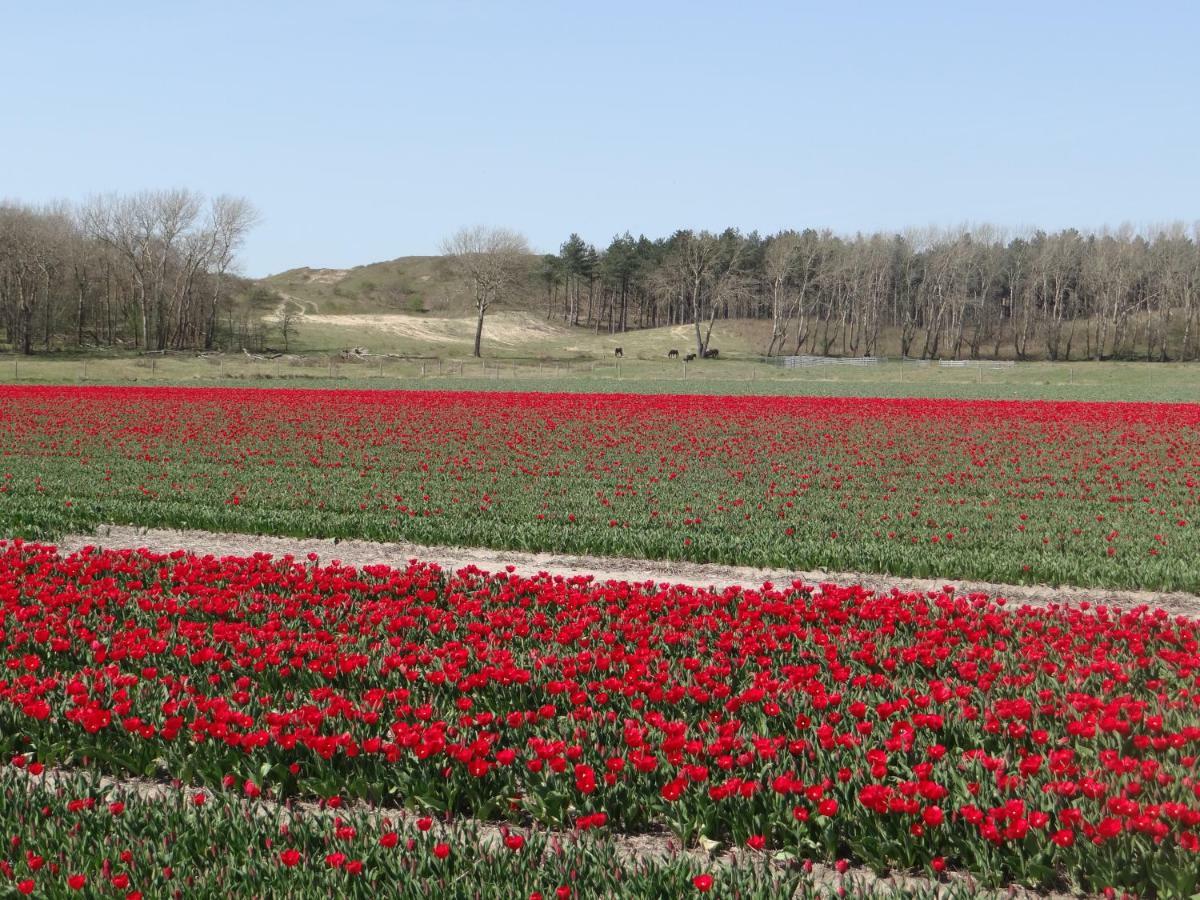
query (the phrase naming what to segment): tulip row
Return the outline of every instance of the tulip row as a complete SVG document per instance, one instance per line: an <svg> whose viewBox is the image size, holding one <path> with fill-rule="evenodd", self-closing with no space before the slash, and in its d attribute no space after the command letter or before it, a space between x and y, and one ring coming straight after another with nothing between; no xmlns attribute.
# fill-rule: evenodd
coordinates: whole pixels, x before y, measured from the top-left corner
<svg viewBox="0 0 1200 900"><path fill-rule="evenodd" d="M1199 623L1147 609L1009 607L1001 600L944 591L874 595L857 587L787 585L713 591L648 583L442 570L432 565L356 568L261 554L245 559L90 549L65 557L49 546L0 541L0 750L21 766L78 767L206 785L254 800L341 796L376 804L558 828L633 832L669 826L688 846L737 846L796 859L855 860L880 870L968 871L989 885L1016 882L1094 890L1116 887L1169 896L1195 893L1200 857Z"/></svg>
<svg viewBox="0 0 1200 900"><path fill-rule="evenodd" d="M718 562L807 570L878 572L909 576L1200 591L1200 554L1196 554L1200 467L1200 406L816 398L363 392L209 389L0 387L0 534L47 538L109 522L252 533L337 537Z"/></svg>
<svg viewBox="0 0 1200 900"><path fill-rule="evenodd" d="M536 830L506 828L501 835L484 835L472 824L436 823L429 817L412 821L360 809L339 812L246 801L201 791L157 790L149 798L129 788L103 787L85 775L51 780L9 768L0 772L0 822L6 841L0 852L0 895L47 897L107 896L129 900L158 897L324 897L477 900L555 900L611 896L650 898L703 894L761 900L776 897L815 898L833 893L807 884L802 870L773 865L767 857L744 855L729 865L707 864L692 855L676 854L649 861L630 856L606 836L578 833L551 836Z"/></svg>

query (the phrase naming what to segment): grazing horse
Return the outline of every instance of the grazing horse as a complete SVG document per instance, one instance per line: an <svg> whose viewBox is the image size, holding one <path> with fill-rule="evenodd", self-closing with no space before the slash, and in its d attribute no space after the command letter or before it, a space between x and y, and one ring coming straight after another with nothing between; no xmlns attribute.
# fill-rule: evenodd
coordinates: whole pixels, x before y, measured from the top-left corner
<svg viewBox="0 0 1200 900"><path fill-rule="evenodd" d="M623 348L617 347L615 350L615 357L623 358Z"/></svg>
<svg viewBox="0 0 1200 900"><path fill-rule="evenodd" d="M703 355L705 359L713 359L718 358L719 354L719 350L715 348L705 350Z"/></svg>
<svg viewBox="0 0 1200 900"><path fill-rule="evenodd" d="M684 362L689 362L696 359L696 353L688 353L684 358Z"/></svg>
<svg viewBox="0 0 1200 900"><path fill-rule="evenodd" d="M679 351L676 349L670 349L667 355L669 359L675 358L676 360L679 356Z"/></svg>

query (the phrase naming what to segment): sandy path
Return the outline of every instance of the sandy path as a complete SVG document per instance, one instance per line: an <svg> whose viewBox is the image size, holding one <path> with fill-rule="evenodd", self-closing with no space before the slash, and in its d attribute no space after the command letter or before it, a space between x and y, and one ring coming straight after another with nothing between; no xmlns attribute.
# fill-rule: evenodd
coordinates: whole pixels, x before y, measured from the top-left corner
<svg viewBox="0 0 1200 900"><path fill-rule="evenodd" d="M380 565L402 566L412 559L433 562L451 571L470 566L494 572L511 565L518 574L593 575L597 581L668 582L701 587L758 586L767 581L785 585L796 579L809 583L860 584L875 591L929 591L953 584L959 593L983 593L1015 602L1036 604L1085 602L1130 607L1145 605L1160 607L1176 615L1200 616L1200 598L1195 594L1065 587L1007 585L949 579L914 579L872 574L816 571L794 571L708 564L506 551L478 548L458 548L350 540L342 541L114 526L103 526L93 535L70 535L58 543L68 553L89 545L121 549L144 548L161 553L180 549L219 556L248 556L261 551L277 556L289 554L301 559L313 552L324 562L336 561L357 566Z"/></svg>

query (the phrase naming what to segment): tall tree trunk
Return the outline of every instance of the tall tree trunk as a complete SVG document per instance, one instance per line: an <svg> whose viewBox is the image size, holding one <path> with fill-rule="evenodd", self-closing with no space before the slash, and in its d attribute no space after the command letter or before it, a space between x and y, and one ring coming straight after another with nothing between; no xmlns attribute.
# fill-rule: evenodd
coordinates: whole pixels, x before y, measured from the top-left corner
<svg viewBox="0 0 1200 900"><path fill-rule="evenodd" d="M481 358L481 339L486 309L486 304L480 301L477 305L478 314L474 342L473 354L475 358Z"/></svg>

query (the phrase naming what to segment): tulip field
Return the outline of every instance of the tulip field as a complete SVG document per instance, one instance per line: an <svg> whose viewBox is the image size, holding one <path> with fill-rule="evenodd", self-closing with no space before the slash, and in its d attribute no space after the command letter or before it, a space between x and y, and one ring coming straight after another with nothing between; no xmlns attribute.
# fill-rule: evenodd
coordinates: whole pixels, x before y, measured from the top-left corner
<svg viewBox="0 0 1200 900"><path fill-rule="evenodd" d="M452 574L426 564L363 569L290 558L226 558L87 549L66 557L50 546L10 541L0 547L3 677L0 681L0 744L7 762L0 819L13 836L3 871L54 889L73 873L134 890L161 889L163 865L214 890L236 878L282 893L287 883L330 891L361 878L364 892L407 870L434 881L464 863L439 861L431 824L453 816L510 824L496 854L547 844L540 828L587 834L671 830L683 843L741 848L742 868L704 867L689 858L647 871L643 896L670 895L718 881L721 895L768 896L791 871L778 860L848 860L880 870L969 871L984 884L1015 882L1095 891L1111 887L1169 896L1194 894L1200 863L1200 688L1200 622L1146 609L1020 608L951 591L873 596L859 588L792 584L723 591L464 570ZM83 783L45 782L50 770L170 779L185 789L138 824L129 810L114 824L113 798ZM354 808L352 827L309 818L292 834L278 816L289 797ZM572 844L584 882L565 886L582 894L620 890L603 858ZM565 876L535 866L513 883L550 897ZM219 824L198 850L186 825L211 812ZM426 818L400 828L382 820L403 806ZM31 866L29 854L56 862L56 877ZM237 857L209 863L215 847L237 846Z"/></svg>
<svg viewBox="0 0 1200 900"><path fill-rule="evenodd" d="M1200 405L814 398L128 388L0 387L0 534L47 539L104 523L534 550L988 581L1200 591L1197 500L1200 493Z"/></svg>
<svg viewBox="0 0 1200 900"><path fill-rule="evenodd" d="M753 898L870 894L872 873L909 873L918 883L877 895L966 896L1011 885L1082 894L1190 897L1200 892L1200 620L1145 606L1022 604L954 589L952 579L1199 591L1200 406L862 399L0 386L0 897L358 896L520 898L715 896ZM918 592L786 580L719 589L406 562L365 567L313 556L226 556L54 544L103 523L608 555L947 578L944 588Z"/></svg>

